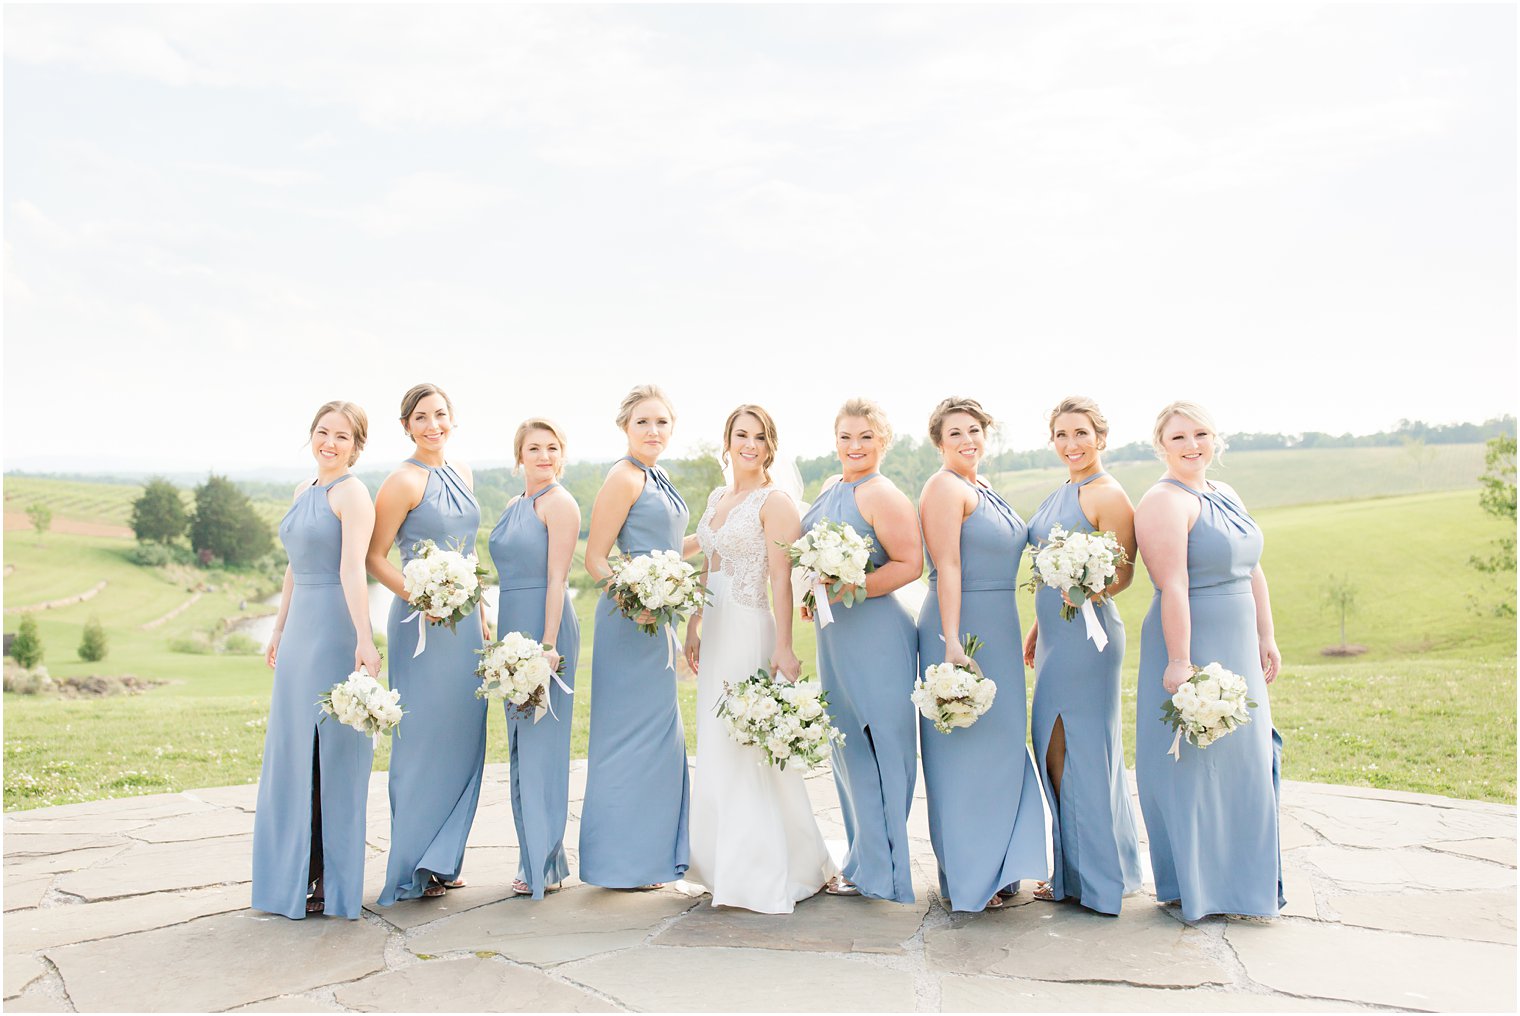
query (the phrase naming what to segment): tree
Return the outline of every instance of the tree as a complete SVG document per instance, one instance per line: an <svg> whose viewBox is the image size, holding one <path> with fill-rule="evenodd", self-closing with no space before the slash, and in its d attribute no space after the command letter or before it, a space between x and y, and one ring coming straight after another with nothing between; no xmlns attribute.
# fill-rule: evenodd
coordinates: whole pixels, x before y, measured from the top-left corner
<svg viewBox="0 0 1520 1016"><path fill-rule="evenodd" d="M1488 441L1485 472L1479 478L1481 489L1479 502L1485 512L1509 523L1512 531L1517 518L1516 463L1517 442L1515 437L1502 435ZM1493 573L1513 573L1516 568L1516 541L1513 532L1496 541L1496 553L1488 558L1471 557L1472 565L1482 571Z"/></svg>
<svg viewBox="0 0 1520 1016"><path fill-rule="evenodd" d="M32 504L26 509L26 513L37 533L38 545L42 544L43 534L49 529L53 516L52 510L40 501Z"/></svg>
<svg viewBox="0 0 1520 1016"><path fill-rule="evenodd" d="M272 540L268 525L257 515L249 498L228 479L212 474L205 483L195 489L195 508L190 527L191 545L205 562L208 553L230 565L250 565L271 548Z"/></svg>
<svg viewBox="0 0 1520 1016"><path fill-rule="evenodd" d="M81 641L78 648L78 654L81 659L90 662L98 662L106 657L108 649L108 643L106 633L97 617L91 617L84 627Z"/></svg>
<svg viewBox="0 0 1520 1016"><path fill-rule="evenodd" d="M1347 648L1346 625L1347 617L1354 612L1357 594L1357 589L1349 580L1349 576L1338 578L1331 574L1324 598L1326 605L1339 613L1341 649Z"/></svg>
<svg viewBox="0 0 1520 1016"><path fill-rule="evenodd" d="M178 488L162 477L152 477L146 484L142 494L132 504L130 524L138 540L169 544L184 534L189 520Z"/></svg>
<svg viewBox="0 0 1520 1016"><path fill-rule="evenodd" d="M22 615L16 635L11 645L10 654L22 667L30 669L40 664L43 658L43 648L35 621L30 613Z"/></svg>

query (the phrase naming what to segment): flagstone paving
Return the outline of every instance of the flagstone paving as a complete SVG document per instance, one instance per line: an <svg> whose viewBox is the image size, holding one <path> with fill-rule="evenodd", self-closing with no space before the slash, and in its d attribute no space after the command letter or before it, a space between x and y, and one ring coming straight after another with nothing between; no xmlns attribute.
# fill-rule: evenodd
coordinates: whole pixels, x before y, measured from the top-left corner
<svg viewBox="0 0 1520 1016"><path fill-rule="evenodd" d="M924 1011L1507 1011L1516 1006L1516 809L1414 794L1289 782L1283 788L1282 840L1288 909L1276 921L1214 917L1190 924L1146 891L1128 898L1118 919L1032 899L1026 890L999 912L948 914L938 899L920 787L910 827L918 902L909 904L817 896L786 917L717 908L675 886L655 892L608 891L576 882L538 903L511 894L517 851L504 766L489 765L465 873L471 884L440 899L367 907L360 920L289 920L248 909L253 787L228 787L11 813L4 820L4 1010L16 1012L117 1011ZM378 896L388 839L385 773L371 780L366 899ZM844 836L832 779L820 772L806 782L826 838ZM583 763L572 772L571 848L585 780Z"/></svg>

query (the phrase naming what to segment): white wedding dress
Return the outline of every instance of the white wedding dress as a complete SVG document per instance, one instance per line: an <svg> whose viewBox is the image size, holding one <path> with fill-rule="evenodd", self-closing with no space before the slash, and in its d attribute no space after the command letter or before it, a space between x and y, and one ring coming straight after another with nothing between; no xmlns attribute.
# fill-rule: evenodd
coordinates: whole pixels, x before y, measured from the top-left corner
<svg viewBox="0 0 1520 1016"><path fill-rule="evenodd" d="M799 768L777 769L766 764L759 749L734 743L716 712L725 681L738 682L767 666L774 646L775 625L767 595L767 546L759 515L767 495L788 496L770 486L754 491L732 508L720 529L711 528L717 505L726 488L713 491L696 533L709 562L708 585L713 602L705 609L698 674L697 715L697 760L692 784L689 820L690 864L684 880L711 891L713 905L737 907L761 913L791 913L796 902L813 896L837 871L817 826Z"/></svg>

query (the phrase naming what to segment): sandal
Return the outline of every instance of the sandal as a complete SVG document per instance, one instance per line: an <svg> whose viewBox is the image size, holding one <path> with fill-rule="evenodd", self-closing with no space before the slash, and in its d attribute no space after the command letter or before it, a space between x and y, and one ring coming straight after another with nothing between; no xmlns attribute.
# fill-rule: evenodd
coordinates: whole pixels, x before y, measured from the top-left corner
<svg viewBox="0 0 1520 1016"><path fill-rule="evenodd" d="M984 908L985 910L998 909L1004 907L1004 898L999 894L995 893L988 901Z"/></svg>
<svg viewBox="0 0 1520 1016"><path fill-rule="evenodd" d="M325 901L323 897L315 895L307 898L305 908L307 914L320 914L324 913Z"/></svg>
<svg viewBox="0 0 1520 1016"><path fill-rule="evenodd" d="M825 893L836 896L860 896L861 892L858 886L842 876L834 876L822 887Z"/></svg>
<svg viewBox="0 0 1520 1016"><path fill-rule="evenodd" d="M520 879L514 879L510 887L515 894L521 896L531 896L533 892L532 888L527 883ZM546 895L559 891L563 885L562 883L557 883L551 886L544 886L544 892Z"/></svg>
<svg viewBox="0 0 1520 1016"><path fill-rule="evenodd" d="M428 898L435 898L444 896L446 892L446 885L435 877L430 879L429 883L424 890L422 896Z"/></svg>
<svg viewBox="0 0 1520 1016"><path fill-rule="evenodd" d="M1051 883L1047 881L1039 881L1032 892L1034 899L1047 902L1055 902L1056 898L1053 892L1053 887Z"/></svg>
<svg viewBox="0 0 1520 1016"><path fill-rule="evenodd" d="M449 890L464 888L468 885L463 878L456 878L451 881L440 882L444 887Z"/></svg>
<svg viewBox="0 0 1520 1016"><path fill-rule="evenodd" d="M657 890L665 888L665 883L661 882L657 882L634 887L635 891L648 891Z"/></svg>

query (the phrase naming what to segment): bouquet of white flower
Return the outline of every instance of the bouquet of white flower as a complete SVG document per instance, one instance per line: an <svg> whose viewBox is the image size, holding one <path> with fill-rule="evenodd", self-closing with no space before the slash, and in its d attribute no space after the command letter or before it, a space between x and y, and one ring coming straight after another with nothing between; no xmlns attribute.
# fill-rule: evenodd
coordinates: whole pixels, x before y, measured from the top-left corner
<svg viewBox="0 0 1520 1016"><path fill-rule="evenodd" d="M426 625L423 619L429 617L438 619L430 623L445 625L451 630L475 609L482 595L482 579L488 574L479 564L474 554L465 555L458 540L451 549L440 549L433 540L425 540L413 545L414 557L402 569L406 600L414 611L401 622L418 621L418 640L412 657L420 656L426 645Z"/></svg>
<svg viewBox="0 0 1520 1016"><path fill-rule="evenodd" d="M827 695L816 681L785 682L776 680L767 669L761 668L754 675L734 684L725 683L725 693L718 703L717 711L733 740L741 745L759 747L769 765L785 770L789 762L813 769L831 755L834 743L843 744L844 736L832 723L827 710Z"/></svg>
<svg viewBox="0 0 1520 1016"><path fill-rule="evenodd" d="M1026 586L1036 591L1042 585L1055 589L1064 596L1061 612L1062 619L1070 621L1080 612L1085 622L1087 637L1095 642L1099 653L1107 647L1108 639L1096 616L1090 596L1101 593L1114 580L1118 568L1128 562L1128 555L1113 532L1091 533L1069 532L1058 525L1052 527L1047 540L1033 556L1033 575Z"/></svg>
<svg viewBox="0 0 1520 1016"><path fill-rule="evenodd" d="M317 702L324 714L323 721L330 715L359 732L369 734L376 744L381 733L391 736L405 713L399 706L400 691L383 689L375 679L361 668L322 695Z"/></svg>
<svg viewBox="0 0 1520 1016"><path fill-rule="evenodd" d="M1258 704L1247 698L1248 688L1244 678L1227 670L1216 661L1203 667L1193 667L1192 675L1162 706L1162 719L1177 731L1168 753L1180 762L1180 744L1184 739L1200 748L1205 748L1242 725L1251 722L1250 709Z"/></svg>
<svg viewBox="0 0 1520 1016"><path fill-rule="evenodd" d="M839 595L846 607L866 598L865 577L875 566L869 559L874 546L873 538L860 536L848 523L832 522L824 518L796 541L785 546L793 566L804 571L801 584L806 590L803 603L818 615L820 627L825 627L833 621L829 595Z"/></svg>
<svg viewBox="0 0 1520 1016"><path fill-rule="evenodd" d="M674 662L681 652L673 624L706 605L708 592L698 578L698 570L684 561L677 550L663 550L628 558L616 555L609 559L610 575L598 582L623 615L635 621L646 634L653 635L663 628L667 637L667 667L674 671ZM653 620L641 621L639 617L647 612Z"/></svg>
<svg viewBox="0 0 1520 1016"><path fill-rule="evenodd" d="M522 715L533 714L535 724L546 711L557 720L550 699L550 681L554 682L568 695L574 692L559 676L563 671L564 660L553 670L549 667L544 647L538 642L521 633L511 632L477 652L482 658L475 672L481 679L481 686L475 689L476 697L493 701L509 701Z"/></svg>
<svg viewBox="0 0 1520 1016"><path fill-rule="evenodd" d="M954 728L972 726L991 706L998 690L995 682L984 676L974 661L969 668L942 663L927 667L922 678L917 679L911 697L920 714L932 721L939 732L949 734ZM984 643L976 636L968 634L963 638L963 646L968 656L972 658Z"/></svg>

